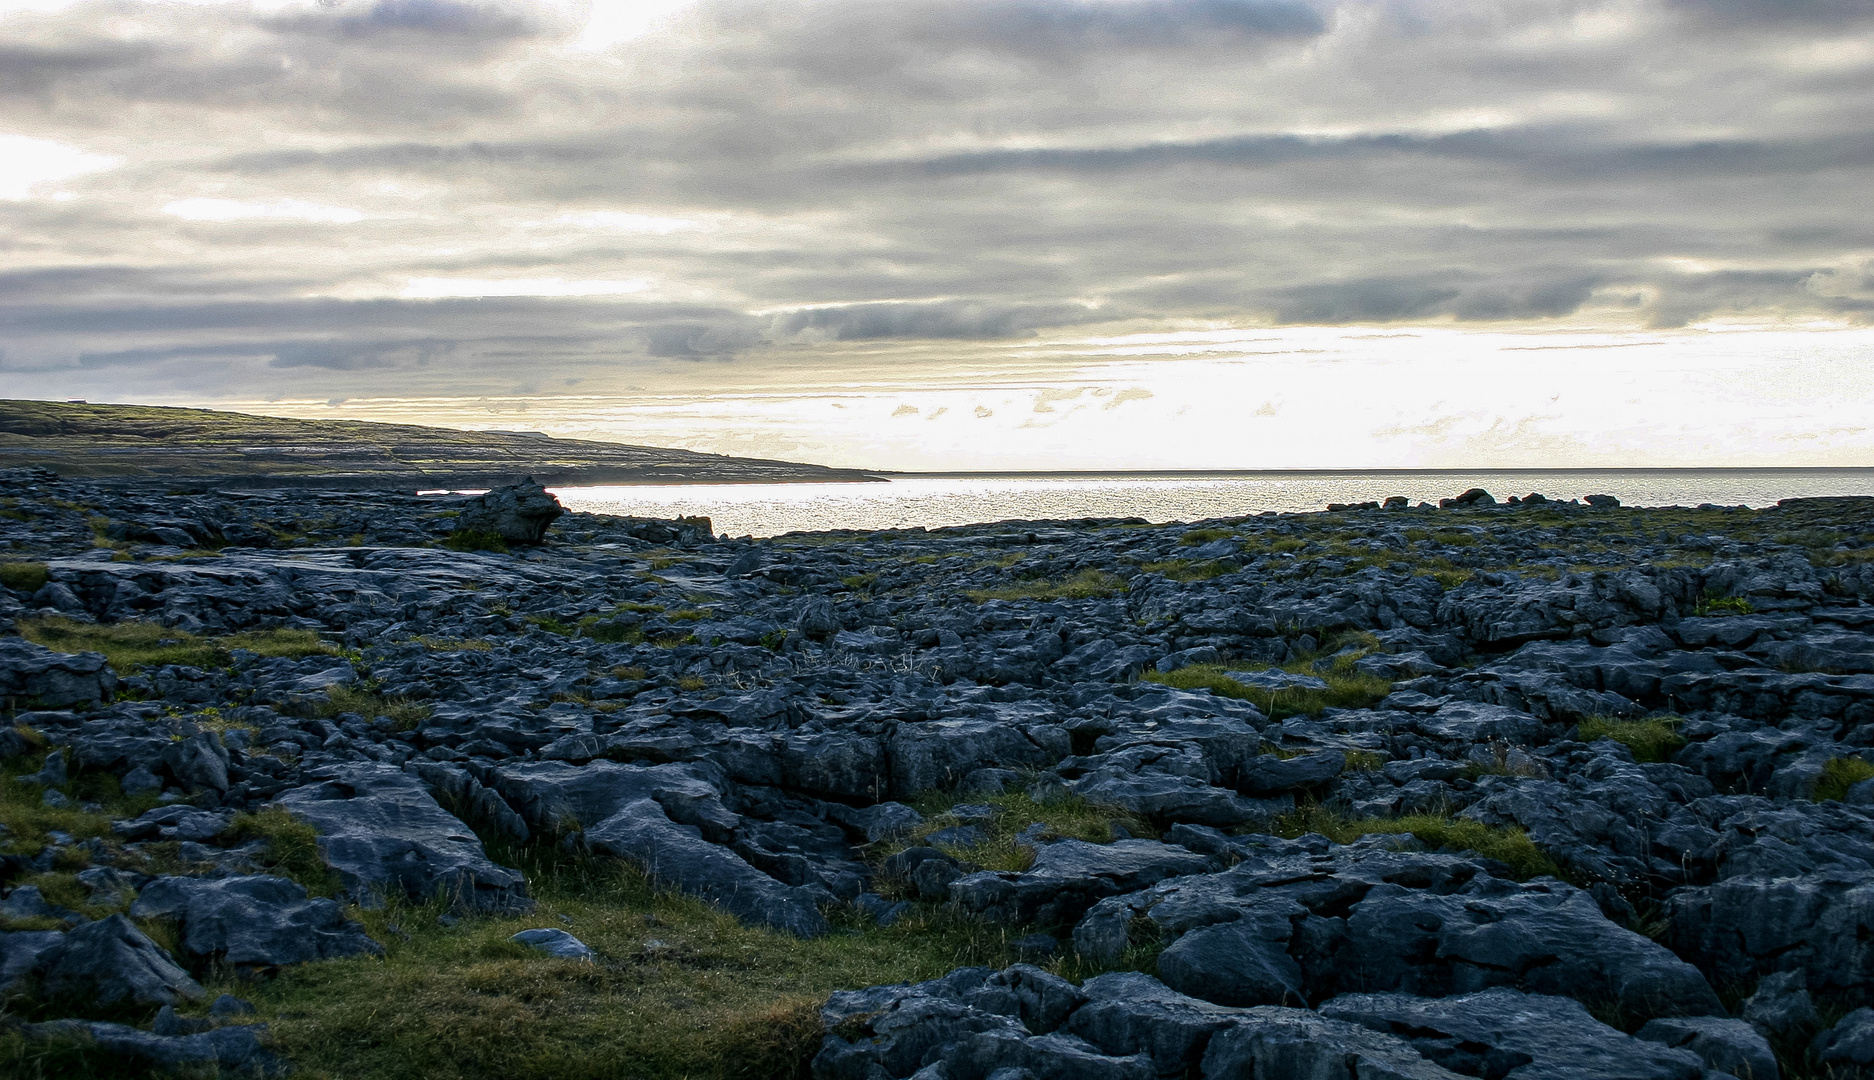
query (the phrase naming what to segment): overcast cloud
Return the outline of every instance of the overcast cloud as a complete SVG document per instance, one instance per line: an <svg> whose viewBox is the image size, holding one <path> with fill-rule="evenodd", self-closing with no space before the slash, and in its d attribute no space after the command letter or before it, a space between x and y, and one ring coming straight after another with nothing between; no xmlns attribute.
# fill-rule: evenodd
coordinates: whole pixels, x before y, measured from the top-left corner
<svg viewBox="0 0 1874 1080"><path fill-rule="evenodd" d="M652 8L458 0L185 3L0 1L0 355L0 374L17 392L115 397L360 397L616 391L686 364L694 379L776 380L853 355L937 370L981 362L1024 342L1235 327L1464 325L1523 333L1867 324L1874 301L1874 1L1825 0L666 0Z"/></svg>

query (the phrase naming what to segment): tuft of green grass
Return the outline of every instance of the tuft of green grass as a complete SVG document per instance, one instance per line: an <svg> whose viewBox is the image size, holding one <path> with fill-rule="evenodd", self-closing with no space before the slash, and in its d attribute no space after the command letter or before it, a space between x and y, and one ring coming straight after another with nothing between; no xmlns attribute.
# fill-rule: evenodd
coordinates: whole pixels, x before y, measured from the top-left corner
<svg viewBox="0 0 1874 1080"><path fill-rule="evenodd" d="M1636 761L1647 763L1665 762L1674 751L1686 745L1686 740L1677 730L1683 719L1672 714L1633 720L1621 720L1600 716L1587 717L1580 722L1577 734L1580 741L1591 742L1604 738L1610 738L1628 747Z"/></svg>
<svg viewBox="0 0 1874 1080"><path fill-rule="evenodd" d="M50 578L47 564L40 562L13 561L0 563L0 586L26 593L33 593L45 585Z"/></svg>
<svg viewBox="0 0 1874 1080"><path fill-rule="evenodd" d="M508 553L510 549L506 540L499 534L489 530L461 529L451 532L444 541L444 545L447 549L463 552L484 551L498 553Z"/></svg>
<svg viewBox="0 0 1874 1080"><path fill-rule="evenodd" d="M963 847L939 845L946 853L989 870L1021 872L1028 869L1035 855L1031 849L1015 844L1015 835L1034 824L1043 825L1048 839L1072 838L1099 844L1113 843L1116 824L1135 837L1152 837L1158 835L1144 819L1120 807L1097 804L1073 795L1038 801L1023 792L984 796L959 794L953 791L927 792L910 803L927 817L924 824L902 837L881 846L872 853L876 860L911 847L926 844L931 834L963 823L950 810L964 803L988 805L996 811L991 821L975 823L983 830L983 840Z"/></svg>
<svg viewBox="0 0 1874 1080"><path fill-rule="evenodd" d="M1743 597L1721 596L1708 592L1694 606L1694 614L1698 616L1720 616L1753 613L1755 608Z"/></svg>
<svg viewBox="0 0 1874 1080"><path fill-rule="evenodd" d="M1125 591L1125 582L1117 577L1097 570L1087 569L1067 579L1023 581L996 588L964 590L964 594L973 601L980 603L990 600L1039 600L1043 601L1110 598Z"/></svg>
<svg viewBox="0 0 1874 1080"><path fill-rule="evenodd" d="M1195 546L1221 539L1233 538L1234 534L1231 530L1219 528L1207 528L1187 531L1178 540L1179 546Z"/></svg>
<svg viewBox="0 0 1874 1080"><path fill-rule="evenodd" d="M1265 665L1192 665L1167 673L1148 670L1142 675L1143 680L1186 690L1207 689L1218 696L1250 701L1272 719L1301 715L1317 715L1327 708L1368 708L1391 692L1391 684L1387 679L1354 671L1350 659L1324 672L1315 672L1306 659L1286 665L1285 670L1317 676L1328 684L1327 690L1292 689L1276 691L1246 685L1225 675L1226 670L1267 670Z"/></svg>
<svg viewBox="0 0 1874 1080"><path fill-rule="evenodd" d="M229 827L230 834L237 839L262 839L267 840L268 852L265 862L270 871L299 883L315 896L333 896L340 887L338 878L326 863L317 842L317 831L309 824L295 818L281 806L267 806L257 811L236 815Z"/></svg>
<svg viewBox="0 0 1874 1080"><path fill-rule="evenodd" d="M1520 828L1496 828L1471 820L1423 813L1392 818L1353 818L1310 804L1277 819L1270 831L1288 839L1315 832L1343 845L1368 834L1413 835L1431 848L1469 852L1509 865L1518 881L1539 876L1562 876L1561 870Z"/></svg>
<svg viewBox="0 0 1874 1080"><path fill-rule="evenodd" d="M874 586L880 577L879 573L864 573L842 577L841 582L842 586L852 591L868 591Z"/></svg>
<svg viewBox="0 0 1874 1080"><path fill-rule="evenodd" d="M431 715L431 709L426 705L401 697L388 697L372 691L350 686L335 686L327 689L325 699L305 711L308 715L328 719L346 713L353 713L369 718L389 716L394 730L401 731L413 730Z"/></svg>
<svg viewBox="0 0 1874 1080"><path fill-rule="evenodd" d="M1850 787L1857 783L1874 778L1874 765L1859 757L1835 757L1825 763L1822 774L1815 786L1813 796L1815 801L1844 801Z"/></svg>
<svg viewBox="0 0 1874 1080"><path fill-rule="evenodd" d="M664 616L669 621L702 621L711 618L712 612L706 609L696 608L685 608L666 612Z"/></svg>
<svg viewBox="0 0 1874 1080"><path fill-rule="evenodd" d="M24 638L57 652L75 653L91 651L104 653L112 668L122 674L145 665L181 664L201 667L226 665L231 650L242 649L268 657L300 657L317 654L339 654L339 649L309 630L274 629L207 638L143 621L126 621L108 625L85 624L58 615L20 621L19 628Z"/></svg>

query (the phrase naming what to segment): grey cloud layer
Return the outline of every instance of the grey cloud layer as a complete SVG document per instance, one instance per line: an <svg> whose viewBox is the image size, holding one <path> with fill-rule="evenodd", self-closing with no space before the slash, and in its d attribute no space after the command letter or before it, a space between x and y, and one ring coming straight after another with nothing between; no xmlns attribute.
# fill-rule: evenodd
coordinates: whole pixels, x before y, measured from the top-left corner
<svg viewBox="0 0 1874 1080"><path fill-rule="evenodd" d="M773 364L825 343L950 343L962 360L974 346L1099 325L1107 332L1205 324L1455 321L1673 326L1712 316L1868 319L1874 309L1867 193L1874 190L1874 3L1845 0L831 0L704 0L653 33L598 54L572 48L577 21L553 6L447 0L355 0L270 11L123 1L0 18L0 133L45 137L123 159L117 168L47 186L75 197L0 202L0 372L40 386L60 372L106 371L126 388L268 384L285 393L391 390L447 372L465 394L572 379L598 387L647 365L723 358ZM643 292L580 298L401 299L413 278L648 283Z"/></svg>

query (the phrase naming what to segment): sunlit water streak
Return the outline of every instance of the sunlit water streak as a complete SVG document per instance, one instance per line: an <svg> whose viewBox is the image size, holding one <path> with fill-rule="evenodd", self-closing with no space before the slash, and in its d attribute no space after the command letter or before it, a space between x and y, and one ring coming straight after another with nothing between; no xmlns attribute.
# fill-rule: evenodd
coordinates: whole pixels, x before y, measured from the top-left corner
<svg viewBox="0 0 1874 1080"><path fill-rule="evenodd" d="M1611 493L1628 505L1772 505L1779 499L1804 496L1874 494L1874 469L1820 469L1812 470L1474 471L1363 473L1247 473L1199 476L1138 476L904 477L886 483L596 486L554 489L566 507L579 511L664 518L693 515L709 516L719 533L765 537L796 531L935 527L1015 519L1069 519L1087 517L1138 517L1158 522L1324 509L1329 502L1355 502L1401 495L1415 503L1453 496L1471 487L1483 487L1501 499L1534 491L1559 499Z"/></svg>

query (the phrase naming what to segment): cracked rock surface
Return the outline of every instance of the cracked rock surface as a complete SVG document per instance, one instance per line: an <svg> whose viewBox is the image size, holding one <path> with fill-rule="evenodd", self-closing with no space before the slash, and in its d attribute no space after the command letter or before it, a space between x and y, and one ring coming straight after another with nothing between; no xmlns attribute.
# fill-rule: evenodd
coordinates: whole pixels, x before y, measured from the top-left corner
<svg viewBox="0 0 1874 1080"><path fill-rule="evenodd" d="M429 903L452 919L527 912L533 900L507 853L543 843L622 860L751 924L806 937L930 904L1006 929L1039 963L835 993L811 1070L819 1078L1222 1077L1759 1077L1775 1067L1864 1068L1874 949L1874 499L1793 500L1772 509L1642 509L1538 501L1257 516L1188 525L1105 519L730 540L702 524L555 513L526 489L481 498L303 490L161 493L0 472L0 686L16 724L0 741L49 805L81 804L91 776L144 803L101 838L6 847L0 977L14 994L188 1008L209 962L254 973L381 950L346 909ZM19 1029L36 1038L86 1037L126 1059L263 1073L283 1067L247 1015L136 1027L82 1014ZM90 907L60 907L23 879L59 867L89 889ZM323 874L324 896L287 877L282 845L293 828L308 839L293 872ZM464 520L511 540L511 552L461 551ZM141 662L120 653L126 626L177 652ZM1111 821L1094 836L1059 831L1060 807ZM172 920L175 955L129 919Z"/></svg>

